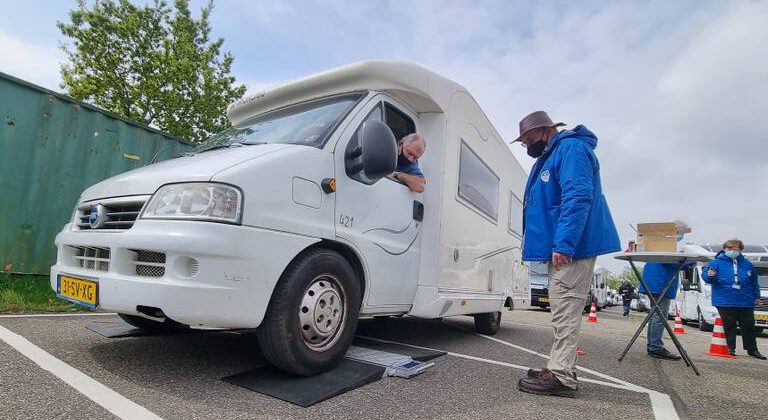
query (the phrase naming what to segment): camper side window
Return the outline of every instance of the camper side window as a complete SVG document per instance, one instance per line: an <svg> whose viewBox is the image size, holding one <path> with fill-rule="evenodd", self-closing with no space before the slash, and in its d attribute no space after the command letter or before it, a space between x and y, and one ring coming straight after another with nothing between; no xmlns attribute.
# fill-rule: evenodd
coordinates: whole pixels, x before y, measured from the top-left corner
<svg viewBox="0 0 768 420"><path fill-rule="evenodd" d="M470 203L473 207L494 220L497 220L498 214L499 192L499 178L466 144L462 138L461 143L459 170L459 180L458 195L464 200Z"/></svg>
<svg viewBox="0 0 768 420"><path fill-rule="evenodd" d="M384 121L392 131L397 141L400 141L403 137L416 132L415 124L413 120L402 112L389 103L385 103L385 119Z"/></svg>
<svg viewBox="0 0 768 420"><path fill-rule="evenodd" d="M359 139L358 134L364 123L372 120L384 122L392 131L396 140L398 141L407 135L416 132L415 124L413 120L394 106L388 103L379 103L366 117L350 140L347 146L347 152L359 146ZM370 185L374 183L361 172L356 174L348 174L351 178L363 183ZM397 180L388 177L387 179L397 183L405 185L402 181Z"/></svg>
<svg viewBox="0 0 768 420"><path fill-rule="evenodd" d="M523 225L522 220L523 203L514 193L510 191L510 202L509 223L508 227L510 232L522 238Z"/></svg>

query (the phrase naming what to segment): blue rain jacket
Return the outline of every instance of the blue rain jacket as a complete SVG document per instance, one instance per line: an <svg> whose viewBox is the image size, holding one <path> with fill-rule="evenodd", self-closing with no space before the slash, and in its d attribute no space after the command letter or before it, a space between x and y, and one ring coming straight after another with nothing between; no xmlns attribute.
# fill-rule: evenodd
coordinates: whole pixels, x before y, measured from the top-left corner
<svg viewBox="0 0 768 420"><path fill-rule="evenodd" d="M702 269L702 277L705 282L711 284L712 292L712 302L714 306L750 308L755 306L755 300L760 297L760 289L758 281L758 275L751 262L740 254L736 259L738 270L739 290L732 286L737 282L734 274L733 259L727 256L722 251L716 255L715 259ZM718 272L711 278L708 274L708 268L713 268Z"/></svg>
<svg viewBox="0 0 768 420"><path fill-rule="evenodd" d="M647 283L649 290L644 287L640 283L639 293L658 295L662 292L669 278L674 274L674 279L673 283L665 295L671 299L675 299L679 286L679 271L676 271L678 264L670 263L645 263L643 270L643 280ZM695 265L695 263L686 263L679 269L684 270Z"/></svg>
<svg viewBox="0 0 768 420"><path fill-rule="evenodd" d="M594 153L597 142L596 136L582 124L573 129L560 132L550 141L532 169L526 186L523 219L524 234L523 241L523 259L527 261L549 261L554 251L579 259L620 251L620 240L601 187L598 160Z"/></svg>

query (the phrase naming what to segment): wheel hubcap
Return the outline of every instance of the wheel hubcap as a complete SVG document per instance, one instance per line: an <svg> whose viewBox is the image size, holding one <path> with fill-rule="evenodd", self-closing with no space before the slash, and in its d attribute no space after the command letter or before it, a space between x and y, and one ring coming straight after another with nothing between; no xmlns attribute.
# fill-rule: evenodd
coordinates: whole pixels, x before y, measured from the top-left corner
<svg viewBox="0 0 768 420"><path fill-rule="evenodd" d="M328 349L337 341L346 322L346 305L345 294L340 282L337 278L329 275L323 275L314 279L304 293L299 310L299 325L305 344L314 350L321 351Z"/></svg>

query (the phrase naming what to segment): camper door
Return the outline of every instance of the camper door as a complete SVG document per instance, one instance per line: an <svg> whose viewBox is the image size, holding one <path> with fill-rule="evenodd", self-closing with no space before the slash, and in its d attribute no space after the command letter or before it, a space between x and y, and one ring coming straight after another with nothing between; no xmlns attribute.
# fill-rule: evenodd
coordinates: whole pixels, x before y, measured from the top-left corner
<svg viewBox="0 0 768 420"><path fill-rule="evenodd" d="M362 174L348 174L346 170L346 152L357 145L359 129L366 120L384 121L391 129L398 139L416 130L415 117L384 95L379 95L368 103L343 132L335 149L336 195L336 235L339 240L351 244L362 257L368 276L365 305L371 307L409 306L404 310L409 310L417 287L419 222L414 219L414 203L419 197L402 183L387 177L372 182Z"/></svg>

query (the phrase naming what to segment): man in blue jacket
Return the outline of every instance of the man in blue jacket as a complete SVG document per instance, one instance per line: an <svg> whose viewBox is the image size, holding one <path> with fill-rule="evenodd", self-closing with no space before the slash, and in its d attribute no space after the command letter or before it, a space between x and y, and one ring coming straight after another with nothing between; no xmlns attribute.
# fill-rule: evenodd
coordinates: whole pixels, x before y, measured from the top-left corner
<svg viewBox="0 0 768 420"><path fill-rule="evenodd" d="M662 314L667 315L669 310L670 302L675 299L679 285L679 275L677 271L678 264L646 263L643 269L643 278L648 286L647 290L641 283L639 293L652 294L658 302ZM655 358L671 360L679 360L680 356L673 354L665 348L662 339L664 328L663 319L659 316L658 312L654 311L648 323L647 336L647 351L648 355ZM674 276L673 284L669 288L665 295L660 295L669 280ZM682 266L681 269L686 269L695 265L695 263L690 263Z"/></svg>
<svg viewBox="0 0 768 420"><path fill-rule="evenodd" d="M620 241L601 187L598 161L594 151L598 138L582 124L571 130L557 131L563 123L554 124L545 111L536 111L521 120L519 141L527 148L528 156L538 159L532 169L526 186L523 216L523 260L528 261L545 261L549 263L549 292L554 338L547 369L528 371L527 377L520 380L517 387L522 391L535 394L574 397L579 384L574 370L581 319L597 256L621 250Z"/></svg>

